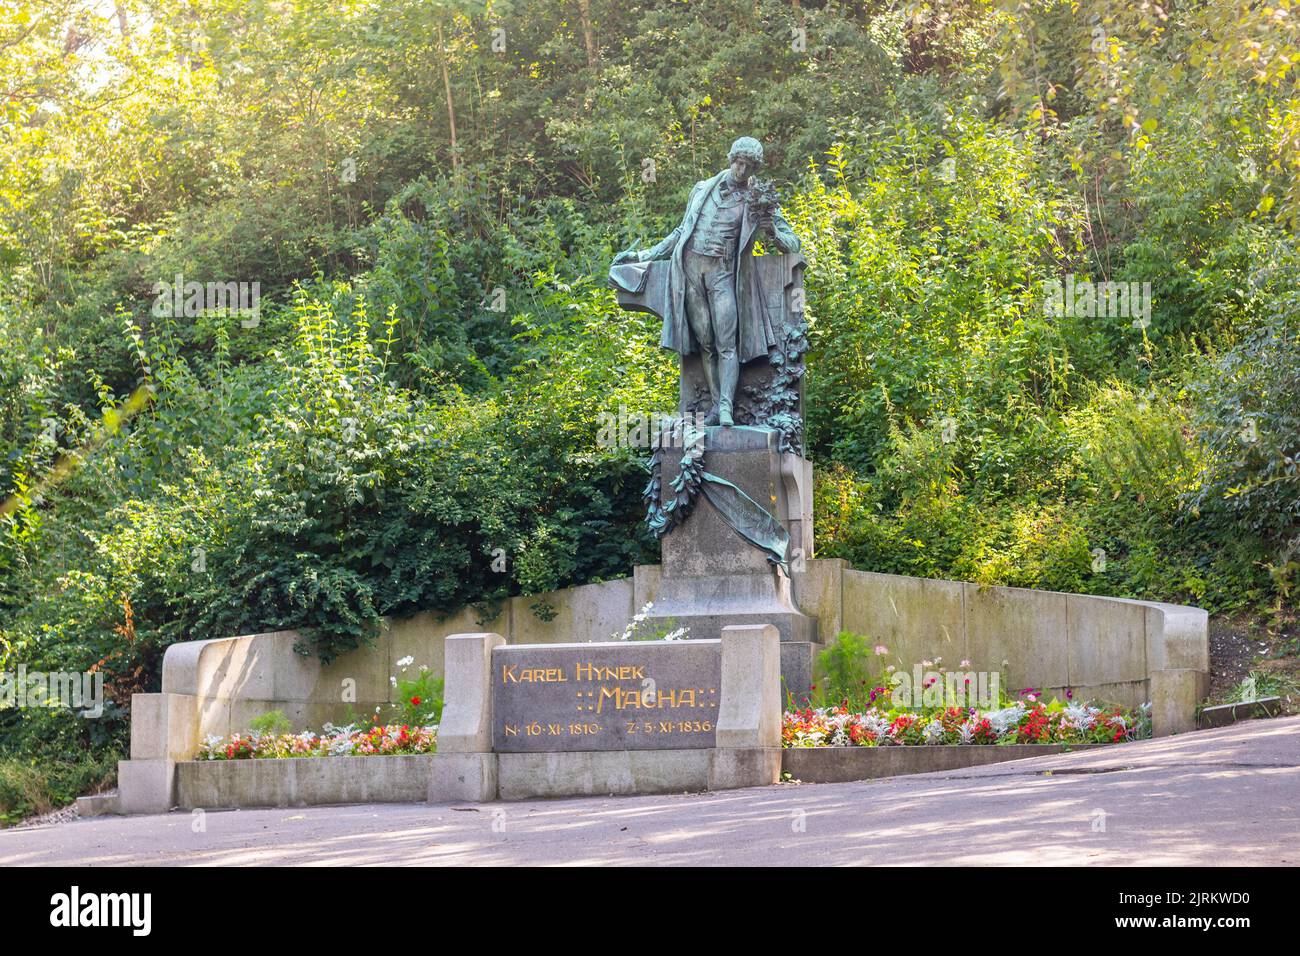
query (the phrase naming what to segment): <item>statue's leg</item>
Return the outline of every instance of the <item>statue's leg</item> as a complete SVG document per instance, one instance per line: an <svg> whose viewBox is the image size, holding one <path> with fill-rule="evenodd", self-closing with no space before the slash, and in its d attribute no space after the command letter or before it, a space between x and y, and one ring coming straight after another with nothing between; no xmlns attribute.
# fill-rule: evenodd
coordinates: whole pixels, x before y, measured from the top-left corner
<svg viewBox="0 0 1300 956"><path fill-rule="evenodd" d="M699 347L703 372L710 395L712 405L704 424L717 424L719 400L718 366L708 292L704 283L700 260L711 261L705 257L698 257L688 251L684 257L685 287L685 306L689 325Z"/></svg>
<svg viewBox="0 0 1300 956"><path fill-rule="evenodd" d="M738 342L738 313L731 268L725 267L713 271L706 279L710 299L712 319L712 337L717 356L719 387L718 400L720 425L731 425L734 399L739 377Z"/></svg>

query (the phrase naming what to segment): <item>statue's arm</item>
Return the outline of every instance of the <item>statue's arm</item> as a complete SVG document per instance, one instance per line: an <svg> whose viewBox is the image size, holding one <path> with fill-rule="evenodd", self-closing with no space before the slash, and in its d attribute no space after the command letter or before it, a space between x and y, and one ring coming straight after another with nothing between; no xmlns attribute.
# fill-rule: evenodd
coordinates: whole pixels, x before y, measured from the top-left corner
<svg viewBox="0 0 1300 956"><path fill-rule="evenodd" d="M775 244L782 253L792 253L800 251L800 242L787 223L778 207L773 211L771 233Z"/></svg>
<svg viewBox="0 0 1300 956"><path fill-rule="evenodd" d="M625 262L642 262L656 260L669 259L682 235L687 216L700 186L696 184L692 189L682 221L670 234L648 250L637 251L630 249L617 255L614 260L615 265Z"/></svg>

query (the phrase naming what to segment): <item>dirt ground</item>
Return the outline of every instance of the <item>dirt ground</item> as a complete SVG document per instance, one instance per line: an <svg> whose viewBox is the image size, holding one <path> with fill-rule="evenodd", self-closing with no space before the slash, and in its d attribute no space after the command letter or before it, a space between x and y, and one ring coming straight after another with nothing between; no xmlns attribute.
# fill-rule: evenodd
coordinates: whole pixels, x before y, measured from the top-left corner
<svg viewBox="0 0 1300 956"><path fill-rule="evenodd" d="M1212 615L1210 621L1211 699L1221 700L1253 670L1286 676L1300 686L1300 617L1293 609L1276 616L1258 614ZM1300 713L1300 695L1292 693L1286 703L1287 713Z"/></svg>

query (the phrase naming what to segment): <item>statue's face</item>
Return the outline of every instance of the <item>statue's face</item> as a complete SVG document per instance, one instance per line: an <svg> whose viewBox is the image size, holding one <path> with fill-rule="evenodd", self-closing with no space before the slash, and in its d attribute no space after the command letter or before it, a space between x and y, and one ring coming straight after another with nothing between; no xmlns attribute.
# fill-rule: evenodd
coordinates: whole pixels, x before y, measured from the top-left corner
<svg viewBox="0 0 1300 956"><path fill-rule="evenodd" d="M742 185L746 183L757 167L757 164L747 157L738 156L730 163L730 177L732 181Z"/></svg>

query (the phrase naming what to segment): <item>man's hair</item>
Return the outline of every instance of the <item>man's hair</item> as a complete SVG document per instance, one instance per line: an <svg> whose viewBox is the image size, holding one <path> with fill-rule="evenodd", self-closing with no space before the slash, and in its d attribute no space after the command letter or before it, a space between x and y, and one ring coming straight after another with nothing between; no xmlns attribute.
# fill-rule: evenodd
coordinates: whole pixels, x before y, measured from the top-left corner
<svg viewBox="0 0 1300 956"><path fill-rule="evenodd" d="M754 138L746 136L737 139L732 145L728 157L728 163L733 162L738 156L749 160L756 165L763 165L763 149L760 143Z"/></svg>

